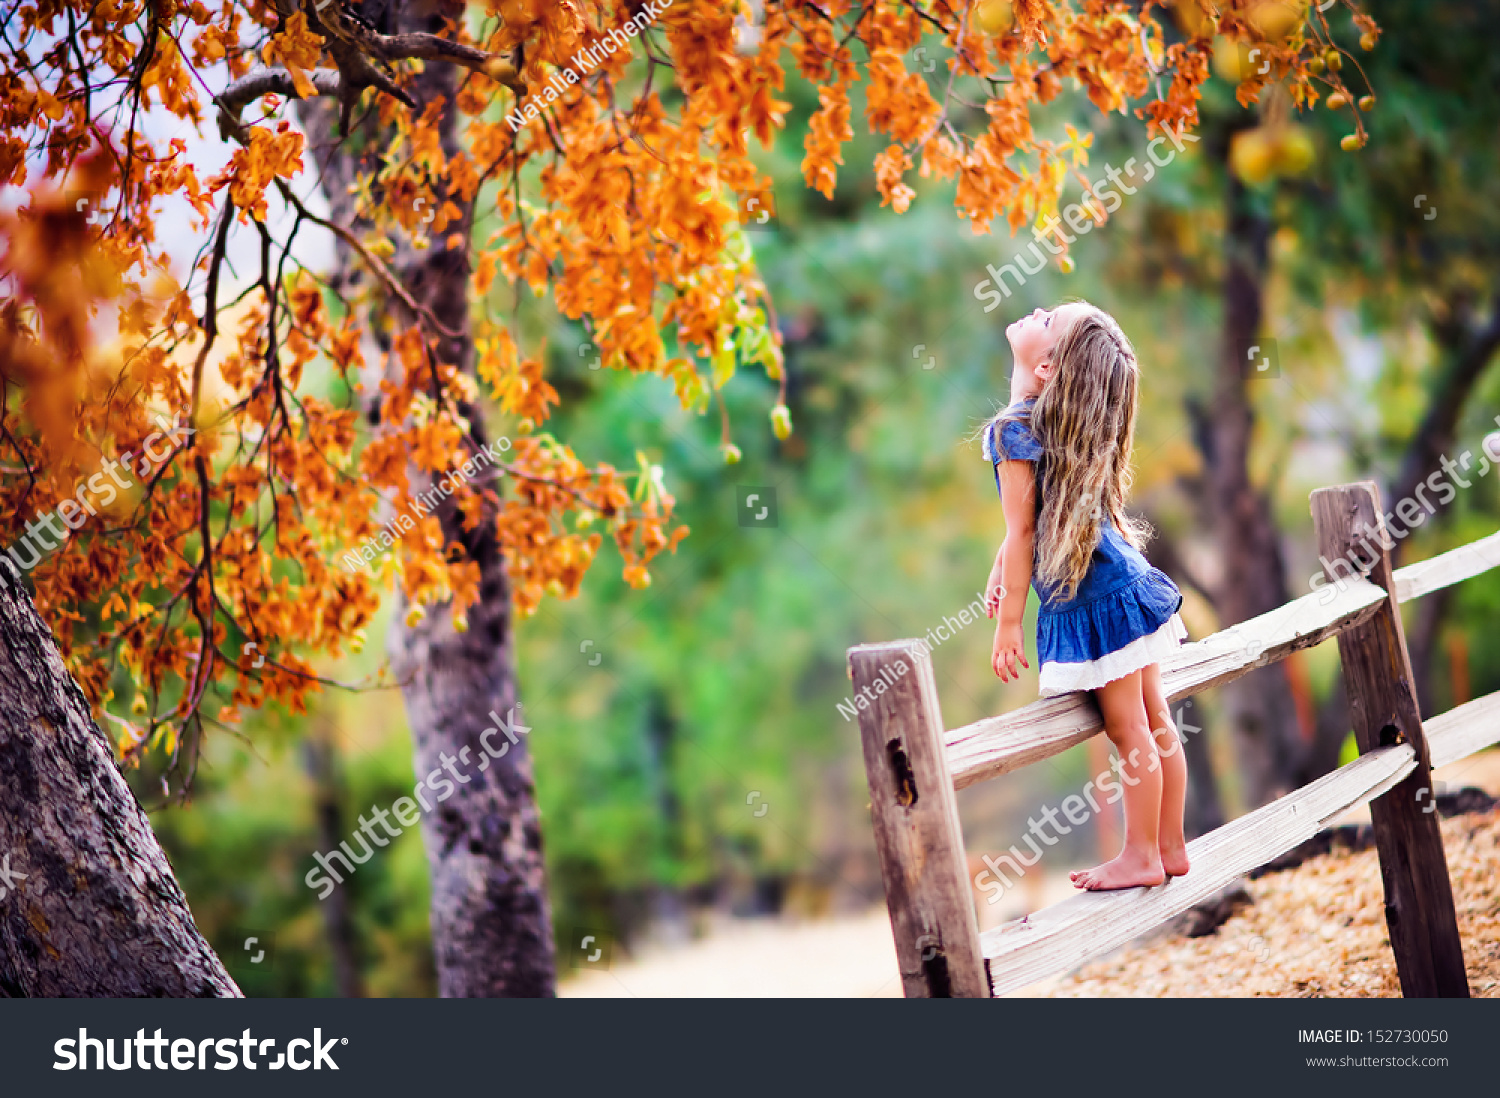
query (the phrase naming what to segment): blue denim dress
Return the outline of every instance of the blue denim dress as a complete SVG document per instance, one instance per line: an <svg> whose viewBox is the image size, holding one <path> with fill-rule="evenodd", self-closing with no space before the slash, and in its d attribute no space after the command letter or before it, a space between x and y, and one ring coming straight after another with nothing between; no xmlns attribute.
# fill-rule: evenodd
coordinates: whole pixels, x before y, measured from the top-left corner
<svg viewBox="0 0 1500 1098"><path fill-rule="evenodd" d="M1033 587L1041 603L1036 624L1041 696L1095 689L1172 655L1187 635L1178 613L1183 599L1178 587L1125 539L1107 515L1101 520L1101 537L1086 574L1072 599L1063 601L1056 586L1041 584L1033 572ZM1015 417L988 424L983 435L985 456L994 467L997 492L999 488L998 462L1006 460L1029 461L1036 467L1038 513L1042 504L1040 466L1045 451L1029 428L1029 402L1015 410Z"/></svg>

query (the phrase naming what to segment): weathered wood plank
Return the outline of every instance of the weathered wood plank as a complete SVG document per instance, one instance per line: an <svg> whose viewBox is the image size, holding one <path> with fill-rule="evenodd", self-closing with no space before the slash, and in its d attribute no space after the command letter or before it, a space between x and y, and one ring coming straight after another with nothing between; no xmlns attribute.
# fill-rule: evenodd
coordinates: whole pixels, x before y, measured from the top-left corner
<svg viewBox="0 0 1500 1098"><path fill-rule="evenodd" d="M1377 750L1285 797L1188 844L1192 871L1157 888L1080 894L1019 921L992 929L981 936L981 948L990 966L993 993L999 995L1071 968L1093 956L1106 952L1198 903L1249 870L1267 862L1313 834L1349 808L1383 793L1415 768L1415 754L1407 744ZM1447 765L1500 741L1500 694L1500 690L1427 721L1428 745L1435 765Z"/></svg>
<svg viewBox="0 0 1500 1098"><path fill-rule="evenodd" d="M1343 590L1329 586L1244 623L1183 647L1172 660L1162 663L1163 684L1172 702L1234 679L1301 649L1311 647L1373 615L1387 597L1380 588L1361 579L1345 582ZM945 733L944 739L955 788L961 788L1058 754L1102 730L1102 722L1091 695L1077 693L1040 700L998 717L988 718Z"/></svg>
<svg viewBox="0 0 1500 1098"><path fill-rule="evenodd" d="M1368 755L1187 845L1192 871L1156 887L1107 892L1085 892L1017 921L992 929L981 936L981 949L989 965L992 993L998 996L1071 968L1089 958L1119 946L1212 895L1229 882L1311 837L1332 818L1380 793L1406 776L1416 764L1412 747L1402 744Z"/></svg>
<svg viewBox="0 0 1500 1098"><path fill-rule="evenodd" d="M1434 769L1446 766L1500 741L1500 690L1454 708L1425 722L1425 729Z"/></svg>
<svg viewBox="0 0 1500 1098"><path fill-rule="evenodd" d="M1415 767L1389 793L1371 802L1372 824L1380 862L1389 937L1404 997L1469 997L1469 991L1448 870L1436 814L1423 810L1423 800L1432 798L1431 760L1416 698L1415 685L1398 606L1389 549L1392 543L1384 525L1378 487L1369 481L1318 489L1311 494L1313 521L1326 574L1332 564L1355 565L1389 595L1370 620L1341 631L1337 639L1354 735L1362 756L1400 742L1409 745L1415 753Z"/></svg>
<svg viewBox="0 0 1500 1098"><path fill-rule="evenodd" d="M1403 603L1500 566L1500 531L1482 539L1451 550L1436 557L1401 568L1395 572L1396 592L1397 601Z"/></svg>
<svg viewBox="0 0 1500 1098"><path fill-rule="evenodd" d="M944 754L941 717L929 650L919 641L855 647L849 650L850 673L856 691L874 699L859 715L862 748L871 795L871 815L905 994L909 997L986 997L988 993L953 786Z"/></svg>

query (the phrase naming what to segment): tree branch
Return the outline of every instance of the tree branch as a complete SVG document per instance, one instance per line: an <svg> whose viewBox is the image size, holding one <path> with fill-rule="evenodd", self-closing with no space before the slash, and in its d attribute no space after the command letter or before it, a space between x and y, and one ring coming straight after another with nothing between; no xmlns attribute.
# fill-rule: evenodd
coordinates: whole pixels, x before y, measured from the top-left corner
<svg viewBox="0 0 1500 1098"><path fill-rule="evenodd" d="M220 122L221 137L227 139L241 128L240 113L246 105L267 94L273 94L296 99L303 98L290 74L282 67L258 69L232 82L216 99L221 111ZM338 71L320 68L310 73L310 80L319 95L338 96L342 89L342 78Z"/></svg>

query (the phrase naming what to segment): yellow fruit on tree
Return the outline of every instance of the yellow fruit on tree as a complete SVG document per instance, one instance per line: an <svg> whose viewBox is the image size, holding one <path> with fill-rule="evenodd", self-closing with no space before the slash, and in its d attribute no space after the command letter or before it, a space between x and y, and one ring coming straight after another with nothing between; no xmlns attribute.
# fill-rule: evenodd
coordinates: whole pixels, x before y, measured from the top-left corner
<svg viewBox="0 0 1500 1098"><path fill-rule="evenodd" d="M1303 126L1290 125L1276 139L1274 148L1273 165L1277 174L1289 176L1301 175L1309 169L1313 163L1315 152L1311 136Z"/></svg>
<svg viewBox="0 0 1500 1098"><path fill-rule="evenodd" d="M975 13L980 29L988 35L1000 35L1008 32L1014 24L1014 12L1011 0L980 0L975 9Z"/></svg>
<svg viewBox="0 0 1500 1098"><path fill-rule="evenodd" d="M1341 92L1334 92L1327 97L1327 106L1331 109L1340 109L1347 105L1349 101L1347 96Z"/></svg>
<svg viewBox="0 0 1500 1098"><path fill-rule="evenodd" d="M1375 102L1375 97L1369 95L1359 98L1358 105L1361 110L1367 112L1373 109Z"/></svg>
<svg viewBox="0 0 1500 1098"><path fill-rule="evenodd" d="M1075 269L1075 263L1071 256L1063 255L1058 261L1059 268L1063 273L1068 274L1072 273Z"/></svg>
<svg viewBox="0 0 1500 1098"><path fill-rule="evenodd" d="M1341 148L1345 151L1353 151L1361 147L1363 142L1358 134L1349 134L1342 138L1340 142Z"/></svg>
<svg viewBox="0 0 1500 1098"><path fill-rule="evenodd" d="M1342 61L1341 56L1336 49L1331 47L1325 51L1323 56L1326 65L1329 71L1336 72L1340 71L1342 67Z"/></svg>
<svg viewBox="0 0 1500 1098"><path fill-rule="evenodd" d="M1375 47L1377 39L1375 35L1367 32L1360 37L1359 42L1362 49L1367 52L1372 51Z"/></svg>
<svg viewBox="0 0 1500 1098"><path fill-rule="evenodd" d="M86 485L85 499L112 523L123 523L130 520L144 496L144 487L127 466L118 460L108 460L100 466L100 474L90 477ZM125 487L119 487L123 480Z"/></svg>
<svg viewBox="0 0 1500 1098"><path fill-rule="evenodd" d="M1183 33L1189 37L1205 37L1213 34L1216 27L1215 21L1205 13L1198 0L1175 0L1173 7L1177 22Z"/></svg>
<svg viewBox="0 0 1500 1098"><path fill-rule="evenodd" d="M1274 171L1277 152L1274 142L1263 127L1238 132L1232 139L1230 153L1230 166L1235 175L1247 184L1257 185L1269 179Z"/></svg>
<svg viewBox="0 0 1500 1098"><path fill-rule="evenodd" d="M792 423L789 410L785 404L777 404L772 410L770 416L773 428L773 432L778 439L784 441L791 435Z"/></svg>
<svg viewBox="0 0 1500 1098"><path fill-rule="evenodd" d="M1264 0L1249 9L1246 17L1251 26L1266 40L1276 42L1284 40L1301 22L1306 7L1306 3L1296 3L1289 0Z"/></svg>
<svg viewBox="0 0 1500 1098"><path fill-rule="evenodd" d="M1235 42L1224 36L1215 38L1212 60L1215 73L1227 82L1238 84L1266 63L1266 47L1255 47L1242 42ZM1259 50L1253 62L1250 57L1250 50Z"/></svg>

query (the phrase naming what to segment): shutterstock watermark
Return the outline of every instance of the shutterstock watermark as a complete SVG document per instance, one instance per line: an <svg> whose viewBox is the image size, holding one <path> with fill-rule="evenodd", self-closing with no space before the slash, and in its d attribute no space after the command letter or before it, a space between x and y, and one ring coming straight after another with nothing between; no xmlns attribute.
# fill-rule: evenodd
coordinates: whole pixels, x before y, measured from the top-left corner
<svg viewBox="0 0 1500 1098"><path fill-rule="evenodd" d="M115 1055L116 1038L90 1037L86 1028L79 1028L77 1038L61 1038L54 1043L54 1070L164 1070L188 1071L249 1069L340 1070L331 1053L336 1045L349 1045L348 1037L323 1040L321 1028L313 1028L312 1038L295 1038L287 1042L285 1050L270 1058L278 1040L274 1038L255 1039L249 1027L238 1037L192 1039L163 1037L159 1027L151 1038L146 1037L144 1028L138 1029L134 1038L119 1038L121 1057L117 1062ZM215 1057L210 1066L210 1053Z"/></svg>
<svg viewBox="0 0 1500 1098"><path fill-rule="evenodd" d="M308 871L304 879L308 888L319 889L318 900L325 900L344 879L372 857L376 848L385 846L421 820L421 810L430 812L434 808L423 793L436 793L435 803L441 803L453 795L458 785L470 783L472 776L467 772L471 754L469 747L463 746L456 757L440 752L440 765L414 786L412 797L400 797L388 809L371 806L371 820L359 815L359 827L350 840L341 841L338 849L313 854L317 867ZM482 772L489 768L491 759L501 758L532 729L519 723L519 703L509 711L508 718L502 718L493 710L488 714L494 724L479 735L484 754L479 757L477 769ZM350 841L357 841L363 856L355 853ZM343 864L343 873L333 866L335 860ZM503 733L504 738L497 746L494 740ZM387 821L393 816L399 827Z"/></svg>
<svg viewBox="0 0 1500 1098"><path fill-rule="evenodd" d="M988 302L982 311L989 313L1045 266L1047 259L1041 247L1054 256L1063 255L1063 248L1051 240L1055 236L1065 243L1073 243L1076 239L1062 229L1063 220L1079 236L1085 235L1103 222L1103 217L1096 214L1094 204L1097 199L1108 213L1114 213L1125 201L1112 187L1117 187L1127 196L1136 194L1139 187L1128 184L1126 178L1135 179L1136 157L1126 161L1123 171L1107 163L1103 174L1108 181L1090 182L1083 204L1071 203L1063 210L1061 220L1055 215L1049 215L1044 224L1033 227L1034 242L1014 254L1011 261L997 268L993 264L985 266L990 278L977 283L973 292L976 299ZM1187 145L1201 140L1180 125L1175 130L1169 125L1162 125L1163 134L1148 142L1146 161L1138 182L1143 184L1154 178L1158 169L1168 166ZM1172 147L1159 157L1157 149L1170 143ZM1026 255L1028 251L1036 263L1033 267L1027 263ZM1014 280L1014 287L1007 285L1005 278L1007 274Z"/></svg>
<svg viewBox="0 0 1500 1098"><path fill-rule="evenodd" d="M1124 796L1125 786L1138 784L1141 779L1130 777L1125 771L1139 766L1139 749L1132 750L1128 761L1122 761L1118 755L1113 756L1109 767L1088 781L1080 794L1069 794L1061 803L1061 810L1045 804L1040 811L1041 821L1028 816L1028 829L1023 839L1033 854L1028 860L1015 843L998 858L988 853L981 856L987 868L974 876L974 887L988 893L987 903L995 904L1014 883L1001 865L1005 864L1018 882L1041 858L1045 848L1054 846L1075 827L1082 826L1101 810L1095 791L1105 794L1104 804L1117 804ZM1161 752L1169 757L1182 748L1182 736L1199 732L1203 729L1185 720L1183 711L1190 702L1178 709L1175 722L1178 733L1171 751ZM1058 833L1053 835L1046 832L1049 825Z"/></svg>
<svg viewBox="0 0 1500 1098"><path fill-rule="evenodd" d="M6 550L13 561L23 573L39 564L45 552L56 550L91 517L113 507L120 493L128 493L140 486L131 476L145 482L166 462L179 452L195 428L184 425L173 426L158 414L156 421L161 430L146 437L142 444L143 453L135 467L130 462L135 453L129 450L119 457L105 460L97 473L78 481L72 496L63 499L52 512L37 517L25 525L26 534ZM17 550L22 547L28 550L29 560L23 561ZM153 447L164 437L167 444L160 453ZM123 480L119 471L122 466L125 474Z"/></svg>
<svg viewBox="0 0 1500 1098"><path fill-rule="evenodd" d="M1347 587L1349 580L1366 574L1380 556L1380 550L1388 551L1433 515L1438 506L1445 506L1456 497L1458 488L1470 488L1474 482L1463 475L1469 473L1474 455L1466 449L1455 462L1445 454L1440 457L1441 469L1435 471L1415 488L1412 495L1399 500L1384 517L1383 530L1364 530L1359 546L1351 548L1349 553L1332 561L1321 555L1319 559L1325 570L1309 578L1309 590L1320 593L1319 605L1326 605ZM1492 467L1500 464L1500 431L1485 436L1477 466L1471 475L1475 480L1485 477ZM1429 491L1439 497L1435 503L1426 496ZM1355 556L1356 547L1365 555L1363 561ZM1500 426L1500 414L1494 420Z"/></svg>

